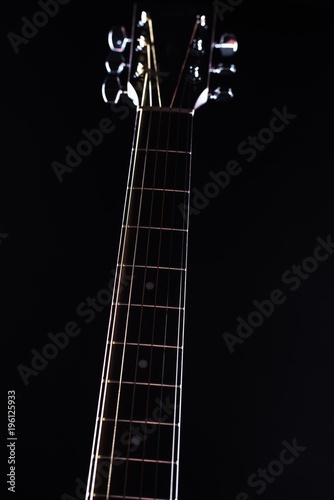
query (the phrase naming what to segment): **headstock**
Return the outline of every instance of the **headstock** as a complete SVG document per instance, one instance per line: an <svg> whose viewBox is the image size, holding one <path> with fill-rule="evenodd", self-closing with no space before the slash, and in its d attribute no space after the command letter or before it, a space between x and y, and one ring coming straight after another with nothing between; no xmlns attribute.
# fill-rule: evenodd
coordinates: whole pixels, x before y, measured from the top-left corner
<svg viewBox="0 0 334 500"><path fill-rule="evenodd" d="M108 75L103 82L102 93L104 101L108 103L116 103L120 101L122 96L126 96L132 100L135 106L164 107L197 109L210 100L219 101L230 101L233 97L233 93L230 87L222 88L222 82L229 82L230 78L237 72L234 64L226 64L225 59L233 58L238 49L238 42L233 34L227 33L221 35L219 42L216 42L216 24L217 16L215 12L211 13L210 19L204 14L194 16L188 25L185 21L184 26L188 32L188 37L184 49L184 56L179 65L171 64L167 71L160 68L155 39L155 28L153 22L153 17L148 11L138 11L135 5L133 12L131 35L129 39L124 26L113 26L108 35L108 42L110 50L106 60L106 67ZM162 86L164 79L172 75L175 83L171 93L164 93ZM177 35L173 32L175 26L169 25L170 39Z"/></svg>

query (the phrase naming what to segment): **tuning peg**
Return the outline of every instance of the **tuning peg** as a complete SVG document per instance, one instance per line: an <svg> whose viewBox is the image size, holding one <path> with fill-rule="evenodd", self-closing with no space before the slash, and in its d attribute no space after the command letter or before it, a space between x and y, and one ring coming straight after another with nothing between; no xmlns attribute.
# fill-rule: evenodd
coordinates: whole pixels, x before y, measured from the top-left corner
<svg viewBox="0 0 334 500"><path fill-rule="evenodd" d="M121 83L118 77L116 76L109 76L105 78L105 79L102 86L102 94L103 98L106 103L116 103L119 101L120 97L123 93L126 93L122 89Z"/></svg>
<svg viewBox="0 0 334 500"><path fill-rule="evenodd" d="M122 26L114 26L110 31L108 35L108 41L110 49L114 52L123 52L125 49L128 42L131 42L131 39L127 38L126 32L124 27Z"/></svg>
<svg viewBox="0 0 334 500"><path fill-rule="evenodd" d="M138 23L138 27L145 27L147 25L148 21L148 15L146 11L142 11L141 13L141 17L139 22Z"/></svg>
<svg viewBox="0 0 334 500"><path fill-rule="evenodd" d="M108 73L114 75L120 74L124 70L127 65L124 58L121 54L113 52L111 52L108 56L105 63L106 67Z"/></svg>
<svg viewBox="0 0 334 500"><path fill-rule="evenodd" d="M212 100L218 102L229 102L233 99L234 95L232 90L231 88L225 89L220 88L222 87L218 87L210 93L209 94L209 100Z"/></svg>
<svg viewBox="0 0 334 500"><path fill-rule="evenodd" d="M136 52L142 53L146 53L147 47L147 43L146 39L144 35L141 35L137 40Z"/></svg>
<svg viewBox="0 0 334 500"><path fill-rule="evenodd" d="M218 66L214 67L211 68L211 73L218 75L226 76L235 74L236 72L236 67L234 64L230 65L225 65L220 63Z"/></svg>
<svg viewBox="0 0 334 500"><path fill-rule="evenodd" d="M208 29L207 20L205 15L198 15L197 18L197 22L199 25L201 29Z"/></svg>
<svg viewBox="0 0 334 500"><path fill-rule="evenodd" d="M199 66L195 65L191 65L188 70L187 81L188 81L195 84L196 83L200 82L202 79Z"/></svg>
<svg viewBox="0 0 334 500"><path fill-rule="evenodd" d="M222 56L226 57L230 57L234 55L237 51L238 49L238 43L236 38L234 34L225 33L227 34L223 34L220 40L220 43L214 45L215 48L220 50Z"/></svg>
<svg viewBox="0 0 334 500"><path fill-rule="evenodd" d="M192 53L197 56L200 56L204 54L205 53L203 41L200 37L199 39L195 39L193 40Z"/></svg>

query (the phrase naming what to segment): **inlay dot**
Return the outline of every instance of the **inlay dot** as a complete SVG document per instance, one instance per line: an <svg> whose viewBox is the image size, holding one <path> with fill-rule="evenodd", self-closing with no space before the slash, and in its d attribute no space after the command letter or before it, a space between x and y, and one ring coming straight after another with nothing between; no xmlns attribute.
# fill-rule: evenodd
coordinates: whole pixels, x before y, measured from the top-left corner
<svg viewBox="0 0 334 500"><path fill-rule="evenodd" d="M139 436L134 436L131 440L131 441L134 445L139 446L141 444L141 440Z"/></svg>
<svg viewBox="0 0 334 500"><path fill-rule="evenodd" d="M146 289L151 291L152 290L155 288L155 284L152 282L147 282L146 285Z"/></svg>
<svg viewBox="0 0 334 500"><path fill-rule="evenodd" d="M139 361L138 366L143 369L147 368L148 364L149 363L145 360L143 359Z"/></svg>

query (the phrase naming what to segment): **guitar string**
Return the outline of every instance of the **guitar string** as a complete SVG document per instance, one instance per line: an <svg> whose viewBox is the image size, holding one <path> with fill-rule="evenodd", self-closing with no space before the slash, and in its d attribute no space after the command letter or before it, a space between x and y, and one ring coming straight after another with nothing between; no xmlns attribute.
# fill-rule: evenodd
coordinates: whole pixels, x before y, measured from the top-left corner
<svg viewBox="0 0 334 500"><path fill-rule="evenodd" d="M172 457L176 456L176 466L172 465L172 470L170 488L170 498L178 496L179 472L180 447L181 427L181 413L182 391L184 343L185 323L185 311L179 308L178 328L178 346L182 345L182 349L181 354L177 356L177 363L175 375L175 386L178 386L177 382L180 381L179 397L175 391L174 408L173 444ZM187 217L185 221L183 218L183 228L186 227L187 231L182 241L182 256L181 261L184 262L183 268L187 270L188 252L188 239L190 199L191 173L191 153L186 163L184 185L188 187L184 189L184 206L188 206ZM174 106L179 86L183 75L193 42L199 26L198 20L194 27L190 40L187 51L175 91L172 98L170 109ZM187 147L192 153L192 138L193 116L190 119L188 116L187 134ZM185 309L186 294L186 270L185 273L183 286L185 287L182 291L182 279L180 283L180 292L179 305L183 304ZM186 84L183 87L183 93L180 100L180 110L186 93ZM175 450L176 428L176 421L178 421L179 426L177 434L177 450ZM191 95L188 91L188 109L192 109L191 102ZM178 415L176 414L177 406L177 401L179 402ZM187 196L186 191L189 191L188 198L188 202L186 203ZM174 469L176 469L175 482L174 481ZM173 214L175 209L175 204L173 204ZM179 127L180 125L180 112L179 114ZM186 179L188 169L188 179ZM180 137L179 131L177 137Z"/></svg>
<svg viewBox="0 0 334 500"><path fill-rule="evenodd" d="M180 284L179 309L178 332L178 346L180 346L180 329L181 319L180 321L182 297L181 295L183 290L182 275L181 276ZM175 454L175 443L176 417L176 413L177 405L175 404L174 407L174 422L173 431L172 454L172 459ZM177 350L177 360L175 368L175 386L178 386L178 379L179 373L178 369L179 365L179 358L180 354ZM170 495L172 495L173 482L173 478L175 465L173 464L171 468L171 472ZM160 432L161 428L159 427L158 433L157 444L157 461L159 457L160 437ZM185 260L184 259L184 255L186 244L186 242L183 242L181 254L181 261ZM163 208L161 218L160 230L162 235L162 230L163 212L165 205L164 202L162 206ZM167 153L165 164L165 172L164 174L166 179L168 160L168 155ZM163 364L162 369L162 383L164 380L165 366ZM167 307L168 305L169 291L170 287L168 283L167 290ZM167 333L167 329L165 329L165 333L164 344L166 347ZM164 389L161 385L161 392L160 397L162 401L163 398L163 393ZM176 188L176 171L175 169L174 178L174 188ZM174 200L172 213L174 213L175 205L175 191L174 193ZM156 470L155 480L157 485L158 478L158 474ZM171 245L169 255L170 260L172 255L172 247ZM168 321L167 312L167 308L166 313L165 323L167 326L167 319ZM176 403L177 399L177 392L175 392L175 403ZM144 443L143 457L145 457L145 445ZM169 262L169 268L171 268L171 260ZM171 116L171 113L169 113L169 120ZM178 451L179 449L179 439L178 441ZM180 134L178 133L177 137L179 138ZM166 186L166 181L165 179L164 185ZM182 367L182 358L180 364ZM167 144L167 151L169 148ZM176 476L178 479L178 472ZM182 322L182 328L183 326L183 320ZM156 467L158 467L158 461ZM157 494L156 490L154 494ZM171 225L173 228L173 223ZM177 450L177 455L179 454ZM173 233L170 234L173 236ZM183 331L181 336L182 338ZM178 266L181 268L182 266ZM159 269L157 272L159 273ZM169 129L170 131L170 124ZM160 243L161 245L161 238ZM185 173L186 176L186 170Z"/></svg>
<svg viewBox="0 0 334 500"><path fill-rule="evenodd" d="M157 58L156 59L155 41L154 32L152 20L149 16L148 21L150 37L150 41L152 49L153 62L154 66L154 70L156 78L156 85L158 101L158 107L162 107L160 84L158 71Z"/></svg>
<svg viewBox="0 0 334 500"><path fill-rule="evenodd" d="M171 446L171 460L170 491L170 498L173 498L177 491L174 488L174 469L179 467L175 462L175 451L176 429L180 422L177 422L176 413L179 400L178 392L179 382L179 359L182 354L180 350L180 317L183 313L181 308L185 305L182 302L182 292L184 277L181 270L180 274L179 291L179 297L178 302L179 306L177 328L177 345L175 371L174 386L174 404L173 431ZM173 183L174 191L172 198L172 207L167 207L171 212L171 222L170 226L173 228L175 224L175 213L176 181L176 177L178 166L178 151L188 149L188 145L181 148L177 145L171 149L175 150L174 179ZM174 232L172 231L169 252L169 267L172 268L172 255L175 254L175 249L180 250L173 243ZM181 269L186 268L183 264L184 260L183 251L183 242L186 235L182 234L182 249L180 255L180 263L177 267ZM171 298L170 289L171 274L173 271L169 270L167 290L167 307ZM178 119L176 136L178 141L180 140L181 113L178 113ZM168 309L166 315L166 323L164 335L164 340L166 346L167 342ZM166 180L168 164L168 154L167 152L165 166L165 187L166 185ZM160 434L161 428L159 428L157 455L159 455L160 447ZM186 181L181 187L186 192ZM164 371L165 367L163 365L162 370L162 380L164 377ZM161 387L161 393L160 398L163 399L163 387ZM157 488L158 475L155 478ZM174 115L170 112L170 118ZM154 494L157 495L156 489ZM185 157L186 161L187 164L187 157ZM167 150L172 148L167 148Z"/></svg>
<svg viewBox="0 0 334 500"><path fill-rule="evenodd" d="M162 199L162 203L160 213L160 220L159 241L158 246L155 279L155 285L154 302L155 306L160 305L158 302L159 278L161 282L160 271L160 260L162 240L162 232L165 204L166 174L168 153L165 153L166 155L165 167L163 184ZM157 135L157 145L155 153L154 179L152 195L151 218L154 200L155 188L156 188L157 168L161 169L159 153L159 147L160 133ZM155 348L153 347L154 341L154 336L156 325L156 315L154 315L153 325L151 337L151 347L149 369L148 379L151 382L153 363L153 357ZM158 427L158 433L156 438L157 446L156 452L155 479L155 497L156 495L156 485L158 478L158 468L160 433L160 427ZM168 113L168 124L165 150L168 151L169 146L170 126L170 113ZM148 420L148 414L149 408L151 387L149 385L148 389L146 403L146 420ZM164 358L163 358L161 378L161 384L164 384ZM144 467L142 467L142 478L140 490L140 494L142 495L144 476ZM146 440L143 445L143 459L145 458L146 446ZM160 112L159 118L161 124L162 117L165 112ZM163 390L163 386L161 385L160 393L162 401ZM167 299L165 316L167 317L167 311L168 301ZM166 291L168 298L169 292L169 285ZM166 346L166 337L164 340L164 349Z"/></svg>
<svg viewBox="0 0 334 500"><path fill-rule="evenodd" d="M181 270L180 276L179 293L180 293L178 301L179 303L178 323L177 328L178 328L177 339L177 351L175 371L175 379L174 384L175 388L174 399L173 431L172 442L172 448L171 452L172 456L171 462L172 460L170 483L170 498L173 498L174 494L176 495L176 492L172 491L174 490L175 449L176 427L176 411L178 400L178 388L179 384L178 375L178 370L179 356L183 354L179 350L180 345L179 338L179 319L182 312L181 306L182 306L181 300L181 296L182 282L184 278ZM176 175L178 164L178 155L176 154L175 160L174 189L176 188ZM175 197L175 191L173 196L172 211L172 226L174 223ZM177 137L179 140L180 134L180 114L178 117L178 124ZM180 269L184 268L182 252L181 251L180 260ZM170 262L172 257L172 250L173 244L171 241L170 254ZM182 241L184 240L185 234L182 234ZM176 146L175 150L178 150L178 146ZM182 186L184 189L186 192L186 187ZM172 242L173 240L173 232L172 234ZM175 466L178 467L178 464Z"/></svg>
<svg viewBox="0 0 334 500"><path fill-rule="evenodd" d="M136 256L138 239L139 227L139 220L138 220L135 246L134 259L132 268L132 272L131 291L129 295L128 307L128 311L126 323L126 333L124 339L124 345L123 350L121 372L119 384L119 390L115 421L114 440L113 438L112 456L114 453L114 448L116 439L117 427L117 417L119 409L119 404L121 396L123 377L126 343L127 332L129 321L129 311L131 300L134 272L134 265ZM144 87L142 102L142 106L144 105L146 93L146 89L148 80L148 76L152 69L151 67L150 48L148 44L147 48L148 62L148 71L145 76ZM151 79L149 79L149 89L150 103L152 106L152 88ZM109 494L111 481L111 472L108 482L107 496ZM128 457L129 453L130 443L129 442L128 451ZM145 164L146 166L147 155L146 153ZM131 202L128 209L131 210ZM135 389L135 384L133 387L133 394ZM129 462L127 460L126 465L127 468ZM147 141L150 134L148 133ZM130 422L133 421L131 417ZM127 475L127 469L126 470L126 477ZM127 234L128 227L126 232ZM133 398L134 400L134 393ZM125 484L126 486L126 479ZM131 422L130 425L131 428Z"/></svg>
<svg viewBox="0 0 334 500"><path fill-rule="evenodd" d="M149 82L149 106L152 107L153 105L153 96L152 75L152 71L151 52L151 45L147 43L147 71L145 76L148 80Z"/></svg>
<svg viewBox="0 0 334 500"><path fill-rule="evenodd" d="M144 107L145 103L145 99L147 98L146 92L148 85L150 90L151 82L149 81L149 77L148 72L146 72L144 78L143 91L142 96L141 107Z"/></svg>
<svg viewBox="0 0 334 500"><path fill-rule="evenodd" d="M113 458L114 452L114 447L113 445L111 460ZM116 425L117 417L117 413L116 415L115 422L115 427ZM120 383L119 392L121 389L121 381L120 379ZM118 404L117 407L117 411L118 413L119 406ZM167 317L167 313L166 311L166 315ZM127 325L128 327L128 323L127 321ZM123 365L122 363L122 367L123 369ZM122 368L122 372L123 374L123 370ZM174 196L175 198L175 193ZM114 443L112 444L114 445ZM129 302L130 304L130 301ZM125 347L124 348L125 350ZM175 421L175 418L174 419Z"/></svg>
<svg viewBox="0 0 334 500"><path fill-rule="evenodd" d="M134 382L132 389L132 393L131 414L129 420L129 441L127 449L127 455L123 494L124 499L125 498L127 483L129 461L132 431L133 412L135 404L136 386L138 369L141 334L143 308L142 306L140 313L140 319L138 327L138 340L136 356ZM147 81L149 81L149 104L151 108L153 104L152 69L151 46L154 42L153 28L150 24L150 44L147 44L147 71L145 77L145 83L142 101L142 105L144 105L146 94ZM138 211L137 226L137 236L139 233L139 229L141 217L141 209L143 201L145 180L148 154L148 149L152 118L152 113L151 111L146 143L146 147L144 164L142 176L142 183L140 197L140 207ZM149 245L149 237L148 237L146 253L146 264L144 269L144 273L142 289L142 298L141 303L144 304L145 287ZM149 229L151 226L154 193L152 191L152 197L150 214ZM152 49L155 67L156 67L154 48ZM135 258L134 256L133 269L135 265ZM127 349L125 345L123 349ZM129 303L132 301L129 298Z"/></svg>
<svg viewBox="0 0 334 500"><path fill-rule="evenodd" d="M120 291L121 281L121 266L117 266L115 277L112 300L112 304L109 317L107 339L104 357L98 404L98 409L96 422L94 432L91 462L90 464L87 490L86 494L86 498L91 498L94 493L96 481L97 467L99 456L99 452L101 445L101 437L104 418L106 405L108 382L108 376L110 372L111 358L113 353L112 349L117 315L117 310L114 306L117 304ZM133 147L130 162L127 184L129 186L132 182L133 171L132 166L135 162L135 156L138 148ZM122 227L117 259L118 263L122 262L124 258L124 246L122 243L124 240L124 231ZM135 126L133 140L133 146L137 140L137 132L140 128L141 114L137 113L135 122ZM107 488L110 488L110 479L113 462L115 439L115 432L112 441L111 459L110 468L108 475L108 484ZM123 223L126 220L129 203L129 197L131 193L127 189L123 213Z"/></svg>
<svg viewBox="0 0 334 500"><path fill-rule="evenodd" d="M136 365L137 367L137 362ZM174 187L175 187L175 186L174 185ZM152 208L152 207L151 206L151 208ZM175 385L176 385L176 384L175 383ZM174 418L174 420L175 420L175 419Z"/></svg>
<svg viewBox="0 0 334 500"><path fill-rule="evenodd" d="M140 220L142 213L142 209L144 190L144 185L147 165L148 155L147 153L149 144L149 139L151 131L152 121L152 114L150 113L147 133L145 154L141 184L140 203L137 216L136 237L135 251L134 252L132 266L132 280L135 276L135 266L137 255L138 244L139 236ZM133 419L133 411L135 404L135 396L137 376L137 371L135 377L134 384L132 387L132 397L131 410L129 426L129 437L131 438L131 427ZM131 439L130 439L128 444L127 455L127 459L125 465L125 475L124 482L123 497L126 498L126 494L127 482L129 463L130 447ZM131 293L128 300L128 314L127 329L129 325L130 312L131 308ZM137 348L137 358L139 354L139 342ZM141 310L141 319L142 321L143 310ZM124 343L124 352L126 349L126 343ZM138 170L138 164L134 167ZM142 133L142 129L138 132ZM142 112L144 116L144 111L142 111ZM139 331L139 335L142 333ZM136 365L136 371L137 369L137 363ZM126 230L129 231L129 228ZM139 340L140 343L140 337Z"/></svg>
<svg viewBox="0 0 334 500"><path fill-rule="evenodd" d="M160 256L160 252L162 229L163 211L162 209L161 222L160 232L159 251L159 258ZM153 336L152 341L150 367L150 374L151 372L152 363L153 345ZM148 387L147 403L146 420L148 416L147 411L148 413L149 390L150 390ZM171 484L171 488L173 483L173 475L174 467L172 464ZM174 427L173 438L173 451L175 444L175 427ZM153 200L154 196L154 190L152 193L151 214L152 215ZM176 420L176 406L175 404L174 415L174 424L175 426ZM160 440L160 428L159 430L157 455L158 453L159 446ZM145 443L144 441L143 450L143 461L145 456ZM166 156L165 174L166 178L167 157ZM162 381L164 376L164 365L162 368L163 371L162 376ZM159 272L157 268L157 281L158 283ZM149 234L147 246L149 245L150 229L149 230ZM168 285L167 298L169 295L169 283ZM178 366L179 357L177 357L177 364L176 371ZM143 465L141 477L143 482ZM150 217L150 221L149 228L151 227L151 215ZM156 174L156 164L155 168L154 179ZM156 293L157 295L158 286L156 286ZM167 319L167 307L166 309L166 321ZM181 293L181 282L180 284L180 295ZM155 329L153 327L152 336ZM177 370L176 372L176 380L177 378ZM142 285L144 286L145 279ZM168 132L171 131L169 127ZM180 296L180 303L181 301L181 294ZM155 478L158 479L156 474ZM168 150L168 144L166 149ZM166 344L166 338L165 340L165 346ZM128 451L128 457L129 455L129 449ZM134 386L133 393L135 390ZM155 300L156 303L157 296ZM175 387L177 384L175 382ZM160 388L163 390L163 387ZM142 492L142 485L141 490ZM146 154L147 157L147 151ZM164 209L164 203L163 206ZM147 250L148 253L148 247ZM147 266L147 260L146 263ZM137 368L137 362L136 365Z"/></svg>
<svg viewBox="0 0 334 500"><path fill-rule="evenodd" d="M199 26L199 22L200 21L196 20L190 40L186 53L182 66L174 93L170 104L170 108L173 108L174 104L177 94L182 78L186 65L188 60L192 45L194 39Z"/></svg>
<svg viewBox="0 0 334 500"><path fill-rule="evenodd" d="M134 258L132 266L131 289L129 294L125 333L124 335L122 359L121 370L119 384L118 396L115 419L114 426L113 444L112 447L111 460L113 460L115 446L118 427L118 416L121 396L123 377L126 349L126 341L128 333L129 317L133 283L136 256L139 231L139 220L138 220L136 237L135 242ZM149 80L149 88L150 102L152 89L151 80L148 78L149 72L146 72L144 79L144 84L142 100L142 107L144 106L146 94L146 88ZM128 216L125 231L126 239L128 236L128 222L130 214L132 201L132 187L128 210ZM109 472L107 492L107 496L109 495L112 479L111 474L112 466ZM151 69L150 48L147 44L148 69ZM133 168L133 174L135 175L136 165L136 161L134 161ZM128 459L126 462L126 469L125 473L127 477ZM139 139L139 134L142 128L138 127L138 137L137 142ZM124 241L124 250L126 245L126 241ZM129 426L131 431L131 418ZM146 158L145 160L145 166L146 164ZM126 484L126 478L125 480L125 486ZM134 175L133 176L132 180L134 179ZM138 215L140 214L140 209Z"/></svg>
<svg viewBox="0 0 334 500"><path fill-rule="evenodd" d="M136 26L137 12L137 3L134 3L133 6L132 14L132 18L131 37L132 43L134 43L135 37ZM129 52L129 68L133 68L132 64L133 60L134 52L135 51L131 50ZM131 71L128 71L127 76L127 91L130 87L131 81Z"/></svg>
<svg viewBox="0 0 334 500"><path fill-rule="evenodd" d="M142 110L137 110L136 126L136 130L134 135L133 148L131 160L131 167L129 173L127 195L127 205L123 216L122 241L122 254L119 260L118 271L119 276L118 281L116 297L114 304L115 308L115 312L113 322L113 331L112 340L113 340L116 324L119 312L118 305L121 288L121 278L124 268L125 250L128 237L128 231L130 212L132 201L134 177L135 173L135 168L137 161L139 134L141 129L142 119ZM110 492L112 478L113 464L115 457L116 433L117 435L121 392L121 384L123 379L123 375L125 358L125 346L127 338L129 317L129 307L128 309L125 324L122 356L120 369L119 384L115 412L114 427L111 447L110 462L107 480L106 499L108 499ZM105 383L107 387L110 372L112 349L109 359L109 363L107 369ZM129 287L129 299L132 293L133 273L133 269ZM136 236L134 254L136 254L137 238ZM109 390L112 390L112 385ZM105 403L104 410L105 412Z"/></svg>
<svg viewBox="0 0 334 500"><path fill-rule="evenodd" d="M149 241L151 233L151 229L152 214L154 199L154 193L156 174L158 154L158 149L157 147L153 183L153 189L151 193L152 198L151 201L150 217L148 235L146 258L146 265L143 284L142 303L144 299L147 267L148 257ZM161 101L158 70L156 59L154 40L153 27L151 19L149 17L149 26L153 58L154 62L154 68L156 76L156 85L159 105L161 108ZM155 317L156 310L154 308L152 333L151 344L151 351L149 369L149 375L148 379L150 384L151 371L152 369L153 345L154 339ZM159 273L159 267L157 267L156 275L155 302L157 302L157 297ZM148 385L147 393L146 416L146 422L148 419L148 409L150 386ZM144 460L142 463L141 484L140 491L142 491L143 479L143 468ZM159 127L157 139L157 146L158 146L161 118L161 112L160 114ZM145 456L146 441L144 441L143 448L143 461ZM152 89L150 85L150 103L152 106ZM138 364L138 359L139 347L138 345L136 365L136 371ZM160 439L160 428L159 426L158 444ZM151 70L151 61L149 58L149 66ZM169 288L168 286L167 295L169 294ZM160 240L159 247L161 244L161 235ZM163 374L162 376L162 384L163 382ZM153 81L150 78L150 83ZM167 150L168 148L168 141L167 143ZM161 228L162 226L162 219L161 221ZM160 253L160 247L159 249L159 255ZM166 310L166 316L167 314L167 308ZM165 346L166 344L166 338L165 340ZM158 454L158 447L157 452Z"/></svg>
<svg viewBox="0 0 334 500"><path fill-rule="evenodd" d="M157 138L157 146L155 150L154 165L153 173L152 190L150 193L151 197L149 219L147 236L145 272L145 279L147 270L151 236L152 219L155 196L155 190L156 178L158 155L157 150L161 127L161 112L159 115L159 124ZM154 336L154 332L156 324L156 316L157 312L155 306L153 309L153 317L151 323L151 346L149 356L149 361L147 367L148 374L147 375L147 389L145 409L145 416L144 421L148 421L148 406L150 390L153 352ZM142 449L142 459L139 490L141 497L142 495L144 476L144 465L146 446L146 441L144 441ZM155 286L155 292L157 289L157 279L154 280ZM156 306L156 296L154 295L155 299L154 303ZM143 287L145 287L145 281L144 279ZM158 271L156 268L156 278ZM153 111L151 111L152 115Z"/></svg>
<svg viewBox="0 0 334 500"><path fill-rule="evenodd" d="M183 303L184 310L180 310L178 322L178 345L183 347L177 360L176 378L178 377L180 388L178 398L179 403L178 416L177 413L176 396L175 399L174 424L177 419L179 424L177 435L177 450L173 449L173 456L176 452L176 458L177 464L175 482L175 490L174 494L176 499L178 492L180 468L179 462L180 458L181 419L182 407L183 378L184 360L185 326L185 314L186 296L187 280L188 258L189 223L190 196L191 180L192 139L193 128L193 112L191 117L188 116L187 139L187 146L190 153L187 159L184 174L184 184L186 187L185 192L183 196L184 206L188 206L186 221L183 217L183 228L186 228L185 238L182 241L182 260L185 271L183 279L183 285L180 284L180 307ZM174 433L173 446L175 445L175 435L176 427L173 428ZM171 488L173 484L173 479L171 482ZM180 367L178 364L180 361Z"/></svg>
<svg viewBox="0 0 334 500"><path fill-rule="evenodd" d="M142 327L142 321L144 313L143 307L140 308L139 333L136 354L134 384L132 390L131 412L129 426L129 436L131 437L131 425L133 421L133 413L135 405L136 386L139 361ZM149 125L147 133L146 146L145 155L140 194L140 207L138 211L137 226L136 230L139 235L139 231L142 213L142 209L144 194L145 179L147 168L149 139L152 125L152 110L149 114ZM145 289L145 283L147 271L147 264L149 244L149 240L148 238L146 252L146 263L144 267L144 274L142 288L142 305L144 301ZM123 496L125 499L128 473L128 461L130 454L130 448L131 440L130 441L127 450L127 458ZM151 202L149 228L151 224L151 220L153 204L153 199ZM135 259L133 264L135 266Z"/></svg>

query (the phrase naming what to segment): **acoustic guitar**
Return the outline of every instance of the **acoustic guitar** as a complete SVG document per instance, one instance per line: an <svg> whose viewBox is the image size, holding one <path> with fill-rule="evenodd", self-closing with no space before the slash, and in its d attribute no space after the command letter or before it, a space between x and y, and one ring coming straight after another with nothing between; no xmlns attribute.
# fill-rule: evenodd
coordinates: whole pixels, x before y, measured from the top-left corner
<svg viewBox="0 0 334 500"><path fill-rule="evenodd" d="M135 108L135 124L117 261L117 268L104 358L87 488L86 499L169 500L178 498L186 290L190 190L191 186L192 132L196 110L210 101L229 101L233 95L230 88L223 89L220 85L223 76L226 80L235 73L235 65L221 62L235 54L238 44L234 35L226 32L216 43L217 14L214 10L191 17L186 13L185 19L169 25L170 37L180 24L183 28L182 38L186 39L185 52L180 59L179 50L174 62L181 60L180 68L171 67L169 72L159 65L155 37L159 32L153 22L155 8L160 21L162 16L158 4L150 12L139 9L138 4L133 7L131 33L129 39L124 26L113 26L108 35L110 52L106 61L107 75L102 87L103 100L115 107L130 101ZM175 81L175 88L164 89L167 78ZM161 43L168 51L168 45L162 39Z"/></svg>

